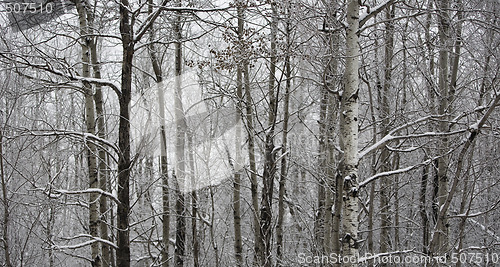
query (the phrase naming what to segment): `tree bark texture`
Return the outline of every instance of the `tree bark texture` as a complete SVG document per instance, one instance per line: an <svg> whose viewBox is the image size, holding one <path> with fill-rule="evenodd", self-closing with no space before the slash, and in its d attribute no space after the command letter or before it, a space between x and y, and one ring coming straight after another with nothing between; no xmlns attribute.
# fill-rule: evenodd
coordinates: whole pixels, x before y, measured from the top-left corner
<svg viewBox="0 0 500 267"><path fill-rule="evenodd" d="M79 17L81 39L82 57L82 76L89 78L91 77L90 71L91 55L90 47L91 47L92 40L89 36L89 23L86 9L89 8L87 1L77 1L76 5ZM84 89L85 107L85 117L86 129L89 134L95 134L95 107L93 90L91 84L85 81L83 84ZM98 172L96 155L97 155L96 145L89 141L85 143L87 150L87 163L89 179L89 188L98 188ZM89 234L93 237L99 238L99 195L96 193L89 193ZM101 262L99 252L99 242L95 242L91 244L91 252L92 266L101 266Z"/></svg>
<svg viewBox="0 0 500 267"><path fill-rule="evenodd" d="M358 258L359 245L358 234L358 217L359 213L358 206L358 130L358 103L359 79L358 74L360 49L358 44L359 14L359 2L356 0L349 0L347 8L347 22L348 26L346 34L346 40L347 44L346 53L345 88L342 95L341 108L341 137L343 145L344 155L344 170L343 174L344 192L344 201L342 223L342 227L344 231L342 239L342 246L343 256L352 257L354 260ZM344 266L357 266L357 263L349 261Z"/></svg>
<svg viewBox="0 0 500 267"><path fill-rule="evenodd" d="M131 24L129 10L130 6L128 0L121 0L120 9L120 30L122 41L122 50L121 89L119 96L119 112L120 116L119 121L118 145L120 152L118 159L118 186L117 191L119 203L117 209L117 244L118 248L116 254L117 266L126 267L130 267L130 231L129 227L130 199L129 193L130 187L130 171L131 165L130 116L129 106L131 101L132 89L132 67L134 52L133 28Z"/></svg>
<svg viewBox="0 0 500 267"><path fill-rule="evenodd" d="M440 132L449 132L449 126L446 119L451 110L449 104L449 65L450 33L450 21L449 12L450 4L449 0L440 0L437 4L439 20L438 26L439 42L439 67L438 71L439 79L439 101L438 114L443 116L438 126ZM440 211L445 203L448 193L448 156L449 143L447 137L440 138L438 150L440 156L437 160L437 202L438 206L437 218L432 246L431 247L433 255L444 255L449 249L449 228L447 214L442 214Z"/></svg>
<svg viewBox="0 0 500 267"><path fill-rule="evenodd" d="M394 13L394 7L392 5L387 7L386 15L385 30L384 59L384 81L381 95L381 99L379 99L379 107L381 111L381 119L382 123L381 136L383 137L389 134L390 126L390 104L389 102L392 78L392 61L394 46L394 27L393 23ZM382 177L380 185L380 201L381 227L380 236L380 253L385 253L391 250L390 228L391 226L390 195L392 195L391 188L390 177ZM381 149L380 162L380 171L385 172L390 171L392 168L390 160L390 153L387 147L384 145ZM380 266L387 266L384 262Z"/></svg>

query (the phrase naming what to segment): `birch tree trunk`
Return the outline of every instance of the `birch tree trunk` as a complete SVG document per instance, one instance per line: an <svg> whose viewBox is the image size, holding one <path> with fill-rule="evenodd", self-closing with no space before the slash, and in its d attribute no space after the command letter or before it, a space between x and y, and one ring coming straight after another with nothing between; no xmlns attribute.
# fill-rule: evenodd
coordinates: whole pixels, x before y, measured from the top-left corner
<svg viewBox="0 0 500 267"><path fill-rule="evenodd" d="M97 136L103 139L107 138L106 124L104 114L104 105L102 87L99 83L95 85L96 90L94 96L95 107L97 119ZM105 192L108 192L109 171L108 168L109 164L106 150L102 148L97 148L99 160L98 164L99 182L99 188ZM104 240L109 240L108 227L108 222L106 214L108 211L108 206L107 197L101 196L99 200L100 224L99 231L100 229L100 237ZM90 46L91 61L93 69L93 76L97 79L101 79L101 72L97 48L97 37L93 37ZM101 244L102 262L102 266L106 267L112 265L110 253L111 255L112 252L107 244L103 243ZM91 8L86 9L89 23L89 32L92 36L94 32L94 14Z"/></svg>
<svg viewBox="0 0 500 267"><path fill-rule="evenodd" d="M91 37L88 36L89 32L89 28L87 14L88 3L82 0L76 2L77 9L79 17L80 29L80 33L82 37L81 43L82 53L82 76L85 77L90 78L90 66L91 60L90 55ZM85 115L86 129L89 134L95 134L95 106L92 85L87 82L83 82L85 98ZM98 201L99 195L96 193L89 193L89 233L92 237L99 238L99 210ZM89 188L98 188L98 174L96 154L97 154L96 146L91 142L86 142L87 152L87 161L89 180ZM101 262L99 254L99 242L95 242L91 244L91 259L92 266L101 266Z"/></svg>
<svg viewBox="0 0 500 267"><path fill-rule="evenodd" d="M344 170L343 174L344 192L344 206L342 221L342 225L344 232L342 240L342 248L343 256L354 259L344 263L345 266L357 266L358 252L358 217L359 213L358 206L358 138L358 105L359 79L358 75L359 61L358 57L360 52L358 41L359 19L359 2L356 0L349 0L347 8L347 22L348 26L346 34L346 40L347 44L346 53L345 88L342 95L341 108L341 137L343 145L344 155Z"/></svg>

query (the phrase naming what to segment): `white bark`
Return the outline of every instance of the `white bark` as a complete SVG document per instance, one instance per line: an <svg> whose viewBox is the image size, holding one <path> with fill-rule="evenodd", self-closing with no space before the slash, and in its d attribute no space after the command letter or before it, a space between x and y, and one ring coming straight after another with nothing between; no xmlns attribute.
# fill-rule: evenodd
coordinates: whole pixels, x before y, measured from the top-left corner
<svg viewBox="0 0 500 267"><path fill-rule="evenodd" d="M344 181L344 208L342 222L342 226L344 231L344 235L342 239L343 255L352 258L358 259L358 215L359 213L358 206L358 104L359 76L358 78L359 58L358 30L359 28L359 4L357 0L349 0L347 10L347 21L348 25L346 37L347 46L346 55L345 86L341 103L341 112L342 116L341 125L341 137L343 145L344 155L344 171L343 175ZM357 266L357 263L350 261L345 263L345 266Z"/></svg>

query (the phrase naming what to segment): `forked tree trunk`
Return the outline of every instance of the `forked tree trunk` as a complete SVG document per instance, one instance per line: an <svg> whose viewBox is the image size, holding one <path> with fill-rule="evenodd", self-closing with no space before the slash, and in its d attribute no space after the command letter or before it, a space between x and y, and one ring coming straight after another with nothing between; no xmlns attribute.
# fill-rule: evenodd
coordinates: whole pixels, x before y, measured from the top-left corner
<svg viewBox="0 0 500 267"><path fill-rule="evenodd" d="M344 155L343 181L344 185L344 205L342 221L342 226L344 233L342 240L342 248L343 256L353 259L345 263L345 266L357 266L359 240L358 239L358 217L359 213L358 206L358 187L359 183L358 178L358 106L359 78L358 74L360 49L358 44L359 16L359 4L358 0L349 0L347 8L347 21L348 27L346 31L346 51L345 88L342 95L341 108L341 137L343 145Z"/></svg>
<svg viewBox="0 0 500 267"><path fill-rule="evenodd" d="M249 175L251 186L250 185L252 203L251 204L253 224L254 240L254 266L261 266L262 259L261 258L261 253L263 250L263 243L260 230L260 222L258 188L257 169L256 165L255 146L254 110L253 105L253 100L251 91L250 80L249 63L248 58L242 58L243 84L245 95L245 120L248 139L247 145L248 149L249 165ZM245 15L246 7L241 10L243 18Z"/></svg>
<svg viewBox="0 0 500 267"><path fill-rule="evenodd" d="M276 154L274 140L276 120L277 104L275 92L275 87L277 55L278 12L277 11L277 3L271 0L272 18L271 17L270 47L269 84L268 91L268 123L265 138L264 165L264 169L262 177L263 181L263 188L261 194L261 204L260 221L261 233L264 244L262 254L263 266L268 267L272 267L272 244L271 240L272 236L272 206L274 187L274 179L276 168L275 156Z"/></svg>

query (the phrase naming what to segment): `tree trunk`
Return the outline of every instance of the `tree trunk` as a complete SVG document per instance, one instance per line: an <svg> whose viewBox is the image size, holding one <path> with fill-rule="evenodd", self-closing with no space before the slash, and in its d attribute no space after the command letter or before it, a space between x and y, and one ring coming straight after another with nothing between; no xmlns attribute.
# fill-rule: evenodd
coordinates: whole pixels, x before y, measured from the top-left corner
<svg viewBox="0 0 500 267"><path fill-rule="evenodd" d="M367 244L368 252L372 253L375 251L374 244L374 231L375 197L376 183L372 183L370 187L369 198L369 202L367 218L368 229L367 236ZM377 142L377 122L376 115L374 109L375 104L373 99L373 95L372 88L368 81L366 81L368 89L369 103L370 112L371 118L371 123L373 124L372 131L372 145L375 145ZM377 154L373 153L370 159L370 175L372 176L377 173ZM368 261L368 265L373 265L373 260ZM377 88L378 90L379 80L377 74Z"/></svg>
<svg viewBox="0 0 500 267"><path fill-rule="evenodd" d="M128 0L121 0L120 9L120 30L122 41L122 49L121 90L119 97L119 105L120 115L119 119L118 146L120 150L118 161L118 187L117 192L119 203L117 209L117 244L118 248L116 254L117 266L126 267L130 267L130 234L129 223L130 203L129 188L131 161L130 152L131 154L130 141L130 113L129 106L131 101L132 79L132 68L134 49L133 30L131 26L129 10L130 6Z"/></svg>
<svg viewBox="0 0 500 267"><path fill-rule="evenodd" d="M335 2L330 2L326 9L326 17L324 21L324 26L322 30L326 33L325 46L327 47L325 67L323 75L324 85L325 86L321 104L323 105L320 110L320 121L322 117L323 119L320 131L320 145L323 150L319 157L323 157L322 175L324 175L325 193L323 217L323 243L321 244L324 255L330 256L333 252L340 256L340 224L342 205L342 184L339 182L336 168L338 164L336 161L336 152L335 147L337 126L339 100L338 95L332 93L338 91L337 84L338 61L336 58L339 54L339 32L330 29L335 28L339 25L336 16Z"/></svg>
<svg viewBox="0 0 500 267"><path fill-rule="evenodd" d="M197 190L195 186L196 181L195 180L195 164L194 153L193 132L189 129L187 133L188 148L189 152L189 156L190 174L191 184L194 188L190 195L191 195L191 232L192 236L193 256L193 267L200 267L199 259L200 253L200 243L198 239L198 230L197 226L198 218L197 220L198 208L198 197Z"/></svg>
<svg viewBox="0 0 500 267"><path fill-rule="evenodd" d="M260 216L261 236L264 242L264 249L262 254L263 266L268 267L272 267L272 245L271 241L272 235L272 206L274 187L274 178L276 170L275 157L276 153L274 143L274 139L276 120L277 104L275 92L276 66L277 58L276 54L277 48L278 17L277 8L277 3L272 0L271 5L272 12L270 40L270 55L269 78L269 82L268 95L269 99L268 106L268 123L266 131L265 142L264 169L262 177L263 181L263 188L261 194L261 209Z"/></svg>
<svg viewBox="0 0 500 267"><path fill-rule="evenodd" d="M103 139L106 139L106 126L104 114L104 105L102 89L102 85L96 85L96 90L94 96L95 107L97 119L97 136ZM99 147L98 152L99 161L98 165L99 181L99 188L105 192L108 192L108 188L109 172L108 168L109 164L106 150ZM109 240L108 231L108 221L106 215L108 208L107 197L101 196L99 204L100 220L100 235L103 240ZM97 49L97 38L93 38L90 47L91 60L95 79L101 79L101 72ZM111 259L110 254L112 253L108 245L104 243L101 244L102 258L102 266L106 267L111 266ZM89 19L89 32L93 34L94 14L90 8L85 11L87 11L87 16Z"/></svg>
<svg viewBox="0 0 500 267"><path fill-rule="evenodd" d="M393 23L394 13L394 5L389 5L386 12L385 33L384 74L384 82L379 106L381 111L382 123L381 136L383 137L389 134L390 114L390 110L389 95L391 87L392 75L392 63L394 40L394 27ZM390 232L391 222L390 200L391 190L390 180L389 177L383 177L380 181L380 213L381 217L380 248L380 253L385 253L391 250ZM380 171L385 172L390 171L392 168L390 161L390 153L387 147L383 146L381 149L380 162ZM384 263L381 263L381 266L388 266Z"/></svg>
<svg viewBox="0 0 500 267"><path fill-rule="evenodd" d="M82 37L81 43L82 53L82 76L85 77L90 78L90 65L91 61L90 56L90 48L92 40L88 37L89 29L87 14L86 8L89 8L84 0L76 2L77 9L79 17L80 29L80 33ZM86 129L89 134L95 134L95 106L92 85L87 82L83 82L85 98L85 115ZM89 193L89 232L90 236L97 238L99 237L99 210L98 201L99 195L96 193ZM98 188L98 173L96 156L97 152L96 147L92 142L86 142L87 152L87 163L89 179L89 188ZM91 244L91 260L92 266L101 266L99 251L99 243L95 242Z"/></svg>
<svg viewBox="0 0 500 267"><path fill-rule="evenodd" d="M327 118L328 126L326 143L327 157L326 175L327 179L327 196L325 206L325 244L324 242L325 255L340 255L340 224L342 209L342 185L340 177L338 174L339 169L336 169L337 163L337 159L335 147L335 136L332 134L337 131L338 109L339 104L338 99L334 96L330 95L329 98ZM332 77L334 77L337 72L337 62L331 64Z"/></svg>
<svg viewBox="0 0 500 267"><path fill-rule="evenodd" d="M209 189L211 204L211 209L210 220L211 218L210 225L210 242L214 251L215 257L215 267L220 267L219 251L216 240L214 227L215 219L215 212L214 197L214 193L212 185L211 187L210 185Z"/></svg>
<svg viewBox="0 0 500 267"><path fill-rule="evenodd" d="M242 105L243 97L243 63L242 59L238 59L237 64L237 79L236 104L235 121L236 125L235 136L235 153L234 170L233 193L233 209L234 231L234 247L236 263L237 267L243 266L243 249L241 227L241 213L240 209L241 187L242 158L241 151L241 136L242 132L241 123L243 104ZM240 45L242 45L244 32L244 19L243 2L237 2L238 40ZM242 51L242 47L240 47L240 51Z"/></svg>
<svg viewBox="0 0 500 267"><path fill-rule="evenodd" d="M328 93L327 88L322 88L320 105L319 124L319 129L318 152L319 156L318 163L319 176L317 182L317 210L315 214L314 229L315 247L314 251L318 256L322 256L325 252L323 247L325 240L325 214L327 213L325 205L327 196L326 192L328 187L326 175L327 171L327 151L326 147L327 131L327 127Z"/></svg>
<svg viewBox="0 0 500 267"><path fill-rule="evenodd" d="M427 186L429 174L429 170L430 166L427 165L423 167L420 185L419 207L421 219L422 226L422 251L424 254L428 254L429 250L428 251L429 239L429 221L427 213Z"/></svg>
<svg viewBox="0 0 500 267"><path fill-rule="evenodd" d="M462 214L466 215L459 219L460 221L458 227L458 239L455 251L458 255L462 252L465 235L465 228L467 220L467 217L470 213L471 209L471 205L474 198L472 193L474 191L476 184L476 176L474 176L474 179L471 185L469 185L469 179L464 179L463 182L462 194L458 214ZM469 155L469 167L466 172L465 177L470 177L470 171L473 160L474 153L470 152ZM462 267L462 262L458 261L455 267ZM472 152L474 149L474 143L471 147ZM471 196L469 199L469 194Z"/></svg>
<svg viewBox="0 0 500 267"><path fill-rule="evenodd" d="M253 102L251 93L248 60L244 59L243 71L246 103L245 110L246 108L246 119L248 139L248 144L249 162L251 189L252 205L253 217L254 239L254 248L255 252L254 257L254 264L257 266L261 266L261 252L263 249L263 244L261 236L260 227L258 195L258 186L256 162L255 151L255 132L253 118L254 120Z"/></svg>
<svg viewBox="0 0 500 267"><path fill-rule="evenodd" d="M160 63L157 56L156 48L153 42L155 38L155 30L153 26L151 26L150 33L150 37L149 52L156 81L158 99L158 103L160 126L160 170L162 193L162 240L161 259L162 267L169 267L169 250L170 216L169 184L168 171L168 161L166 140L167 142L166 134L165 111L165 105L164 94L162 85L163 79L163 75ZM150 15L153 11L153 0L149 0L148 12Z"/></svg>
<svg viewBox="0 0 500 267"><path fill-rule="evenodd" d="M185 257L186 223L185 193L183 192L188 188L185 188L186 171L185 164L185 145L187 125L182 102L182 86L181 82L182 78L182 44L181 21L181 15L179 11L176 15L173 26L173 30L175 35L175 60L174 64L175 80L175 112L174 112L176 127L176 142L175 146L176 166L175 174L177 182L177 197L175 206L176 208L176 229L175 252L175 266L180 267L184 265ZM176 6L181 7L181 0L176 0Z"/></svg>
<svg viewBox="0 0 500 267"><path fill-rule="evenodd" d="M289 107L292 75L291 70L291 39L290 6L287 6L287 17L285 29L286 41L287 47L286 45L285 64L285 80L286 78L283 112L283 119L282 150L282 155L278 194L278 214L276 230L277 262L277 266L283 266L284 247L283 242L283 227L285 211L284 200L286 191L287 169L287 158L288 134L289 112Z"/></svg>
<svg viewBox="0 0 500 267"><path fill-rule="evenodd" d="M359 2L356 0L349 0L347 8L347 22L348 26L346 36L347 47L346 48L345 88L342 96L341 107L341 137L343 145L344 155L343 181L344 185L344 206L342 222L344 233L342 240L343 256L354 259L348 261L344 266L357 266L359 240L358 239L358 217L359 213L358 206L358 135L358 105L359 79L358 74L360 49L358 44L359 16Z"/></svg>
<svg viewBox="0 0 500 267"><path fill-rule="evenodd" d="M449 105L449 88L448 69L450 33L450 26L449 9L450 5L449 0L439 0L438 5L439 22L438 26L440 50L439 55L439 101L438 114L443 116L440 121L438 127L440 132L446 132L450 130L446 120L447 114L451 111ZM437 160L437 193L438 215L435 228L433 243L431 247L433 255L444 255L449 249L449 240L448 242L449 228L447 214L443 214L439 211L445 203L448 193L448 179L447 174L448 162L448 158L447 154L449 146L447 137L442 137L439 142L438 151L440 156Z"/></svg>
<svg viewBox="0 0 500 267"><path fill-rule="evenodd" d="M3 231L2 240L4 252L5 266L8 267L13 267L10 258L10 251L9 230L9 222L10 218L9 213L8 197L7 184L5 178L3 159L4 158L3 149L3 132L0 127L0 174L2 190L2 199L4 211L3 216Z"/></svg>

